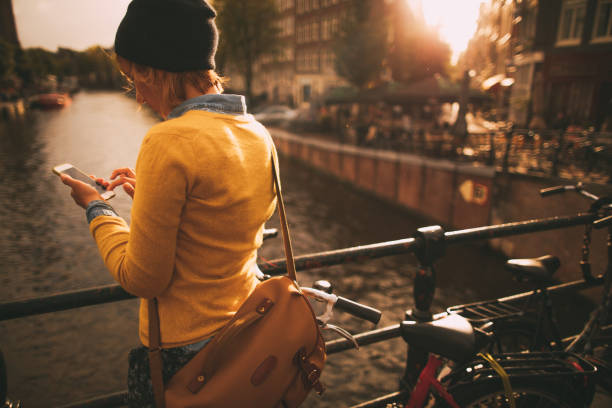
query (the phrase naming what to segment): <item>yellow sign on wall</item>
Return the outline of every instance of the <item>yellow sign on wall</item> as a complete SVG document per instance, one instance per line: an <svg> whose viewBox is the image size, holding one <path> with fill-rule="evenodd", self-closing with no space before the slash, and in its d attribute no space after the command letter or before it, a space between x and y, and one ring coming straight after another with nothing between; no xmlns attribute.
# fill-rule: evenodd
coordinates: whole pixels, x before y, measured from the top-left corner
<svg viewBox="0 0 612 408"><path fill-rule="evenodd" d="M465 180L459 187L459 191L462 197L466 202L470 203L474 203L479 205L483 205L487 203L488 197L488 193L489 187L483 184L476 183L471 180Z"/></svg>

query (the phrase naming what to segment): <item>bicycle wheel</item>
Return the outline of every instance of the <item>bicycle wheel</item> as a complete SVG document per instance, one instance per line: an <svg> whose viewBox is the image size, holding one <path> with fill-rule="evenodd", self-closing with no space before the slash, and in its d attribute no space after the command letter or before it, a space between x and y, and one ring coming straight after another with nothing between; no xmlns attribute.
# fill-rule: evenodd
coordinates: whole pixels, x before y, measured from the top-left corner
<svg viewBox="0 0 612 408"><path fill-rule="evenodd" d="M572 388L566 381L558 380L530 378L532 379L515 379L512 383L512 394L517 408L548 408L552 407L567 408L585 407L585 399L581 394L580 389ZM450 390L456 403L463 408L480 408L484 407L495 408L510 408L501 380L485 382L469 384ZM436 403L436 408L444 408L449 406L444 400Z"/></svg>
<svg viewBox="0 0 612 408"><path fill-rule="evenodd" d="M492 354L513 353L518 352L537 351L550 350L549 342L544 333L537 334L537 327L536 323L529 319L512 319L496 321L491 329L493 332L493 341L487 346L486 351Z"/></svg>

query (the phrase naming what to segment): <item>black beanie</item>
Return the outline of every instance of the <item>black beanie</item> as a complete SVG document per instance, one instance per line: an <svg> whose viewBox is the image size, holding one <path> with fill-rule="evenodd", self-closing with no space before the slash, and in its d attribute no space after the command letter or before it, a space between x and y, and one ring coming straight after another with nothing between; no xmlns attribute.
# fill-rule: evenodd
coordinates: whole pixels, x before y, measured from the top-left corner
<svg viewBox="0 0 612 408"><path fill-rule="evenodd" d="M218 42L218 34L214 19L216 12L205 0L133 0L129 5L126 13L117 30L115 41L115 50L116 54L134 63L171 72L178 72L215 69L214 58Z"/></svg>

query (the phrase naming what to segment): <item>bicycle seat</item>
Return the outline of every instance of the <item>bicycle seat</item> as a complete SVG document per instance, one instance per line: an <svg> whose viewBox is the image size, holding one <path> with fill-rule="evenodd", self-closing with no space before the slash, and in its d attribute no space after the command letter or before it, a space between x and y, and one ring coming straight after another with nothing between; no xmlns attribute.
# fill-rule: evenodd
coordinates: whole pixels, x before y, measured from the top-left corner
<svg viewBox="0 0 612 408"><path fill-rule="evenodd" d="M476 351L476 340L473 328L467 319L457 314L451 314L443 318L430 322L421 323L413 321L403 321L400 326L401 334L403 338L410 346L414 346L445 357L457 362L463 362L473 358Z"/></svg>
<svg viewBox="0 0 612 408"><path fill-rule="evenodd" d="M508 260L506 263L506 269L512 272L517 280L522 281L527 281L539 283L549 282L554 274L560 266L560 262L557 256L546 255L538 258L514 259Z"/></svg>

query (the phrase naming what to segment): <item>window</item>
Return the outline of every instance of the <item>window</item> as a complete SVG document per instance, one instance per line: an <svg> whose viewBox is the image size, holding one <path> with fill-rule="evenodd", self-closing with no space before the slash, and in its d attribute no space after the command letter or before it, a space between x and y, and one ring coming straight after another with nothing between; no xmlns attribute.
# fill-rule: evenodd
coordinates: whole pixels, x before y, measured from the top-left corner
<svg viewBox="0 0 612 408"><path fill-rule="evenodd" d="M293 17L287 17L287 18L279 20L280 26L280 31L279 35L282 36L286 36L293 35L294 33L294 22Z"/></svg>
<svg viewBox="0 0 612 408"><path fill-rule="evenodd" d="M329 34L329 26L328 19L324 17L323 17L321 25L321 37L324 41L325 40L329 39L330 35Z"/></svg>
<svg viewBox="0 0 612 408"><path fill-rule="evenodd" d="M334 36L338 33L339 29L339 19L338 17L334 17L332 20L331 27L331 32L332 36Z"/></svg>
<svg viewBox="0 0 612 408"><path fill-rule="evenodd" d="M598 4L594 25L593 41L612 41L612 0L600 0Z"/></svg>
<svg viewBox="0 0 612 408"><path fill-rule="evenodd" d="M283 11L288 10L294 7L294 0L277 0L277 4L279 5L279 11Z"/></svg>
<svg viewBox="0 0 612 408"><path fill-rule="evenodd" d="M309 102L311 97L311 86L308 84L304 85L303 85L302 89L303 101L305 102Z"/></svg>
<svg viewBox="0 0 612 408"><path fill-rule="evenodd" d="M576 45L580 43L583 31L586 5L586 0L566 0L563 2L558 33L557 45Z"/></svg>
<svg viewBox="0 0 612 408"><path fill-rule="evenodd" d="M288 33L289 35L293 35L294 33L294 18L292 15L288 20Z"/></svg>

